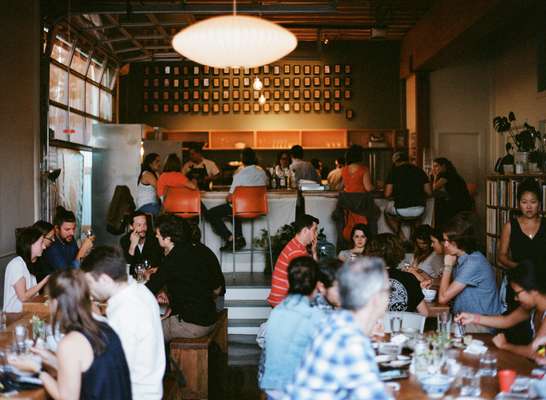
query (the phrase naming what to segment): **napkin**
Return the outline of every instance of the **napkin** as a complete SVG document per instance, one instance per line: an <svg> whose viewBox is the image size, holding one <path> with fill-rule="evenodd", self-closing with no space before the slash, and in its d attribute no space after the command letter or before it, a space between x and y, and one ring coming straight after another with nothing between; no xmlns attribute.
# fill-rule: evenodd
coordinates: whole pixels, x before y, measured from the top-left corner
<svg viewBox="0 0 546 400"><path fill-rule="evenodd" d="M391 336L390 342L399 346L403 345L409 338L406 336L402 334L399 334L392 337Z"/></svg>
<svg viewBox="0 0 546 400"><path fill-rule="evenodd" d="M487 347L485 346L484 345L482 341L477 340L473 340L470 344L464 351L464 352L468 354L479 355L483 354L487 352Z"/></svg>

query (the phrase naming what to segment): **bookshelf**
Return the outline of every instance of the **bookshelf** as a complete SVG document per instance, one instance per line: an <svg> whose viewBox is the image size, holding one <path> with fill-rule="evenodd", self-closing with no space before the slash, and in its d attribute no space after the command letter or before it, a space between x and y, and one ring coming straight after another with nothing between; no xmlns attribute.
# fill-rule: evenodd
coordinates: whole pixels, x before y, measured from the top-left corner
<svg viewBox="0 0 546 400"><path fill-rule="evenodd" d="M533 178L537 179L542 189L542 212L546 213L545 205L546 203L546 174L517 174L503 175L495 174L487 177L486 184L487 193L486 202L486 256L493 266L498 266L496 252L503 225L518 211L517 196L517 192L520 182L527 178Z"/></svg>

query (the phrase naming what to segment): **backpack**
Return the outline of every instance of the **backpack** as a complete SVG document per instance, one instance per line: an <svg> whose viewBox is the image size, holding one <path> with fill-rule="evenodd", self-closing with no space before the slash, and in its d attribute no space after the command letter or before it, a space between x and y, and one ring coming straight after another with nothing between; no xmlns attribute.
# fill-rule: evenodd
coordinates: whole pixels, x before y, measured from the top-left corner
<svg viewBox="0 0 546 400"><path fill-rule="evenodd" d="M130 218L136 207L134 200L128 187L124 185L118 185L115 189L108 211L107 215L106 228L108 232L114 235L119 235L125 233L126 228L130 221Z"/></svg>

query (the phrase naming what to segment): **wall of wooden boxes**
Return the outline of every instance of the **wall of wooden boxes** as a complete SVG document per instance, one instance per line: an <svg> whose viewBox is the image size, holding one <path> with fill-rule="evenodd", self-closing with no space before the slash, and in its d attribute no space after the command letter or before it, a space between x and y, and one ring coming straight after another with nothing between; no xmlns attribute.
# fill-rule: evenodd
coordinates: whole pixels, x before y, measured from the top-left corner
<svg viewBox="0 0 546 400"><path fill-rule="evenodd" d="M227 114L232 113L337 113L344 112L348 119L352 119L353 111L350 106L353 95L352 68L350 64L286 63L268 65L251 69L233 68L220 69L185 62L181 63L152 63L144 65L143 82L143 113ZM256 77L264 84L262 90L254 90L253 84ZM262 93L266 100L264 104L257 102Z"/></svg>

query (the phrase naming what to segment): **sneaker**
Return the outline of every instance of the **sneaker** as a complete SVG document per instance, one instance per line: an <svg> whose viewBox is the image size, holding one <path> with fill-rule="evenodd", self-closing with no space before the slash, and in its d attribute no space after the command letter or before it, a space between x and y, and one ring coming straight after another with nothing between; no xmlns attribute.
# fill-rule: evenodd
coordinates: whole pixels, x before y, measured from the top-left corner
<svg viewBox="0 0 546 400"><path fill-rule="evenodd" d="M241 249L245 247L246 246L246 242L244 238L245 237L237 237L235 241L235 247L236 251Z"/></svg>
<svg viewBox="0 0 546 400"><path fill-rule="evenodd" d="M233 241L228 239L222 247L220 247L220 251L232 251L233 249Z"/></svg>

